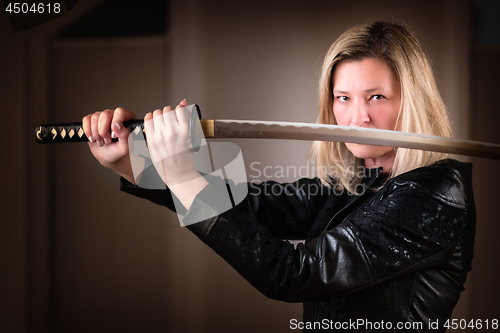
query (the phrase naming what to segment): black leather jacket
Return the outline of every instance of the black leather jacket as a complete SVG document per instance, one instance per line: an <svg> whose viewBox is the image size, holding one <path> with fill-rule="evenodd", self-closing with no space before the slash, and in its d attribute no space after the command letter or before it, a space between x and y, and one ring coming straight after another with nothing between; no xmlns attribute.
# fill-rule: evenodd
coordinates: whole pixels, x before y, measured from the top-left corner
<svg viewBox="0 0 500 333"><path fill-rule="evenodd" d="M267 182L257 186L250 186L247 198L238 206L211 219L193 225L188 228L221 256L264 295L282 301L304 303L303 331L368 332L445 332L444 323L450 318L471 266L475 229L475 208L472 191L471 165L449 159L441 161L434 165L417 169L386 181L377 169L365 178L364 183L370 188L383 185L378 191L367 189L362 195L354 196L346 193L332 193L316 179L303 179L291 184ZM122 180L122 190L172 208L171 196L167 190L145 190ZM185 218L211 209L207 203L214 199L212 191L208 197L209 185L196 198ZM295 247L284 239L307 239ZM428 324L438 322L439 329Z"/></svg>

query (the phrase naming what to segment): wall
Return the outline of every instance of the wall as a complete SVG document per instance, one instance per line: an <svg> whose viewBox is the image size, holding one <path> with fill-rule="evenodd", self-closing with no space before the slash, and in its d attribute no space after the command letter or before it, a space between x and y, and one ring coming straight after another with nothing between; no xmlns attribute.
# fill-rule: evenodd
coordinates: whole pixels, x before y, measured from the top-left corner
<svg viewBox="0 0 500 333"><path fill-rule="evenodd" d="M151 38L114 38L72 41L57 39L55 35L101 1L81 3L71 12L59 19L28 31L12 34L4 19L0 20L1 44L6 46L1 53L2 85L0 103L12 122L22 124L22 131L10 126L3 133L13 143L6 146L7 153L16 163L2 164L10 197L1 200L6 219L1 224L0 257L6 268L0 288L5 296L0 317L0 327L9 332L138 332L207 332L228 330L273 332L287 330L290 318L301 318L301 305L283 304L264 298L226 264L186 230L178 226L175 216L154 205L118 193L116 177L93 161L85 146L39 147L31 141L31 129L38 122L77 120L86 113L103 108L121 106L135 110L139 116L165 104L174 104L184 98L201 105L203 117L301 121L315 121L317 78L323 55L338 35L353 24L393 17L405 21L415 32L432 61L439 86L454 122L458 137L498 142L491 111L495 94L487 90L493 77L495 52L474 53L469 39L472 29L469 1L372 2L368 1L345 2L287 1L286 5L259 1L240 2L173 1L170 6L170 30L166 36ZM455 311L455 318L491 319L500 312L495 283L500 273L489 264L498 250L493 237L498 231L493 214L494 197L486 190L499 184L488 177L496 168L496 161L474 160L476 173L475 186L478 209L478 229L475 261L468 285ZM293 141L234 140L241 146L250 178L257 178L258 171L250 166L300 166L305 164L310 143ZM281 181L292 180L295 175L285 175Z"/></svg>

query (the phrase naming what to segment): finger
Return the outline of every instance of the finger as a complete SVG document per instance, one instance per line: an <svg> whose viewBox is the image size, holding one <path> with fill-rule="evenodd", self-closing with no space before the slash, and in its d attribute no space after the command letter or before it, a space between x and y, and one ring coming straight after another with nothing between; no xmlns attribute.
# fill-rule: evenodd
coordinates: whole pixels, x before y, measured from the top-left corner
<svg viewBox="0 0 500 333"><path fill-rule="evenodd" d="M111 133L111 138L113 139L118 138L119 142L120 141L128 142L128 137L130 134L129 130L122 124L124 123L117 122L113 122L111 128L112 132Z"/></svg>
<svg viewBox="0 0 500 333"><path fill-rule="evenodd" d="M163 111L164 115L169 112L174 111L174 109L170 106L165 106L163 109Z"/></svg>
<svg viewBox="0 0 500 333"><path fill-rule="evenodd" d="M190 118L191 112L186 108L187 104L186 98L179 103L179 104L176 108L176 114L178 123L184 125L190 124Z"/></svg>
<svg viewBox="0 0 500 333"><path fill-rule="evenodd" d="M190 124L191 112L195 112L197 111L193 108L192 110L189 110L189 108L181 106L181 103L175 110L177 118L178 123L183 127L191 125Z"/></svg>
<svg viewBox="0 0 500 333"><path fill-rule="evenodd" d="M136 114L133 112L124 108L119 107L114 110L113 114L113 118L112 123L117 122L122 123L128 120L136 119Z"/></svg>
<svg viewBox="0 0 500 333"><path fill-rule="evenodd" d="M165 106L163 109L163 127L162 134L165 138L166 137L175 133L175 129L177 125L177 119L174 110L171 106Z"/></svg>
<svg viewBox="0 0 500 333"><path fill-rule="evenodd" d="M162 116L164 112L160 109L155 109L157 110L154 110L153 114L153 118L160 117Z"/></svg>
<svg viewBox="0 0 500 333"><path fill-rule="evenodd" d="M179 109L185 108L187 105L187 103L185 99L183 100L176 106L175 110L177 111Z"/></svg>
<svg viewBox="0 0 500 333"><path fill-rule="evenodd" d="M157 159L155 146L157 146L159 139L157 134L161 134L161 124L158 119L161 118L162 112L158 109L152 113L148 113L144 119L145 121L146 138L149 152L152 162L156 163Z"/></svg>
<svg viewBox="0 0 500 333"><path fill-rule="evenodd" d="M93 142L91 130L91 119L92 115L88 115L82 118L82 126L83 130L89 141L91 143Z"/></svg>
<svg viewBox="0 0 500 333"><path fill-rule="evenodd" d="M94 142L96 142L98 146L102 146L104 141L103 140L103 139L99 134L98 126L99 122L100 112L96 112L92 115L91 120L91 136Z"/></svg>
<svg viewBox="0 0 500 333"><path fill-rule="evenodd" d="M159 109L156 109L153 113L153 122L155 129L155 135L157 135L163 132L165 125L164 119L163 116L163 111Z"/></svg>
<svg viewBox="0 0 500 333"><path fill-rule="evenodd" d="M144 118L144 127L146 135L146 137L153 137L155 128L154 129L153 117L153 113L150 112L146 114Z"/></svg>
<svg viewBox="0 0 500 333"><path fill-rule="evenodd" d="M119 107L114 110L113 117L111 121L112 124L111 129L112 130L111 135L111 139L117 138L121 141L122 140L128 140L128 136L130 133L123 124L126 120L136 119L135 113L129 110Z"/></svg>
<svg viewBox="0 0 500 333"><path fill-rule="evenodd" d="M113 111L109 109L108 109L104 111L100 114L100 115L98 123L98 129L100 137L103 139L105 144L111 143L111 122L113 115Z"/></svg>
<svg viewBox="0 0 500 333"><path fill-rule="evenodd" d="M175 130L178 122L175 110L170 106L165 106L163 110L163 114L165 126L168 134L172 134Z"/></svg>

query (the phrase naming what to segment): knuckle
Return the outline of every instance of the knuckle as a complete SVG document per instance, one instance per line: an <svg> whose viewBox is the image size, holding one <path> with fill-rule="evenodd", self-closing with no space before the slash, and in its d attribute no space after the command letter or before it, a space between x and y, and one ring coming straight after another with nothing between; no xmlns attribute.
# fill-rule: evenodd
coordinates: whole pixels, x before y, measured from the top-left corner
<svg viewBox="0 0 500 333"><path fill-rule="evenodd" d="M160 145L160 144L159 140L155 137L154 136L152 137L148 140L148 147L153 149L157 149Z"/></svg>
<svg viewBox="0 0 500 333"><path fill-rule="evenodd" d="M121 108L122 107L118 107L114 110L113 114L114 112L114 116L121 116L125 114L125 109Z"/></svg>

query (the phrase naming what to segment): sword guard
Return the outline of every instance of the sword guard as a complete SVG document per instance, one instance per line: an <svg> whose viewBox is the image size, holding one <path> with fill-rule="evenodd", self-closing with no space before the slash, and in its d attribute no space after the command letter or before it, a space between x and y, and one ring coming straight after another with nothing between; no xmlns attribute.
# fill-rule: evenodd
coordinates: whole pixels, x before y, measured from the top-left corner
<svg viewBox="0 0 500 333"><path fill-rule="evenodd" d="M198 105L196 104L195 103L194 108L196 110L192 110L191 113L190 117L191 141L193 150L196 152L200 149L201 146L202 136L198 135L197 130L197 122L202 119L201 116L201 111Z"/></svg>

